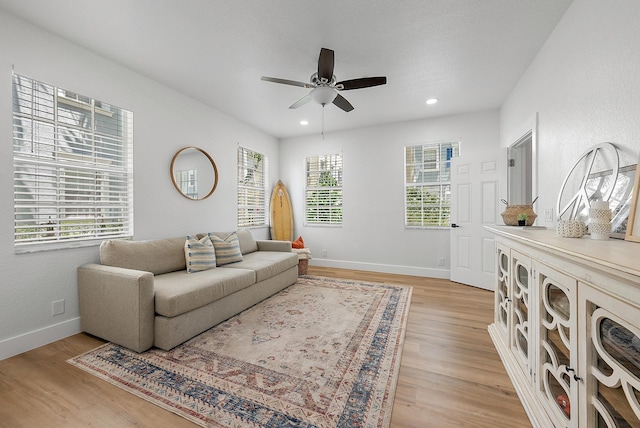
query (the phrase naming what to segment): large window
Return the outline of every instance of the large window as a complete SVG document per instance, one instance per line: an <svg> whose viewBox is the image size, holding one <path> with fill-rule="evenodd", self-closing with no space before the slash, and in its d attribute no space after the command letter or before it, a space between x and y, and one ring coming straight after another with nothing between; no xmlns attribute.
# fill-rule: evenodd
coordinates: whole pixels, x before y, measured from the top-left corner
<svg viewBox="0 0 640 428"><path fill-rule="evenodd" d="M238 227L246 227L265 226L267 222L266 196L267 192L266 186L268 182L267 175L267 159L263 154L238 146Z"/></svg>
<svg viewBox="0 0 640 428"><path fill-rule="evenodd" d="M450 181L451 173L450 162L451 158L459 155L459 142L446 142L409 146L405 146L405 226L422 228L429 227L448 227L450 223L450 196L451 186Z"/></svg>
<svg viewBox="0 0 640 428"><path fill-rule="evenodd" d="M118 107L47 84L13 74L13 135L15 246L17 252L48 248L66 248L108 238L127 238L133 235L133 114Z"/></svg>
<svg viewBox="0 0 640 428"><path fill-rule="evenodd" d="M327 155L308 157L305 162L306 174L305 205L305 224L310 225L341 225L343 213L342 204L343 193L342 189L343 183L343 173L342 154Z"/></svg>

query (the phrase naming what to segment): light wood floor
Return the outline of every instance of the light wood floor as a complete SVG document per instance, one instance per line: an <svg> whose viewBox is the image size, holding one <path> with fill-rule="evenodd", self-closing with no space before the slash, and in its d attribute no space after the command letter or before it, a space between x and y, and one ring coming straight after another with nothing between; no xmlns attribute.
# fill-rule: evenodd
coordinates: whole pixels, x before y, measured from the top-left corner
<svg viewBox="0 0 640 428"><path fill-rule="evenodd" d="M444 280L309 266L309 274L408 285L414 287L391 423L391 427L438 427L510 428L531 426L489 337L486 328L493 318L493 293ZM103 341L84 334L78 334L0 362L0 427L193 427L191 423L66 363L67 359L101 345Z"/></svg>

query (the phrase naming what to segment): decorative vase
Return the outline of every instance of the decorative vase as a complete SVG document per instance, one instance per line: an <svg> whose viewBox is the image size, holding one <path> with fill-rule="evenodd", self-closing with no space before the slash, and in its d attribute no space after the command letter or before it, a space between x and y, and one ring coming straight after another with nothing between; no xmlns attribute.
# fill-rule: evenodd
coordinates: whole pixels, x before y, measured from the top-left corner
<svg viewBox="0 0 640 428"><path fill-rule="evenodd" d="M588 229L591 235L591 239L598 240L605 240L609 239L611 231L611 211L609 208L609 202L607 201L596 200L592 202L589 211L589 222Z"/></svg>

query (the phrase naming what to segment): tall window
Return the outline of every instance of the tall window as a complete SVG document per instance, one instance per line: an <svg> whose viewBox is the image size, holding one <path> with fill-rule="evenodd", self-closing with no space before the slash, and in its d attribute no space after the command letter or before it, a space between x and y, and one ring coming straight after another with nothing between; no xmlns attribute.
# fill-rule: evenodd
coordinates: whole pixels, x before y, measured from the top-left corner
<svg viewBox="0 0 640 428"><path fill-rule="evenodd" d="M316 156L307 158L305 162L306 168L305 213L305 224L310 225L338 225L342 224L343 209L342 210L343 188L343 173L342 154Z"/></svg>
<svg viewBox="0 0 640 428"><path fill-rule="evenodd" d="M125 238L133 236L133 114L118 107L47 84L13 74L13 138L15 245L17 253L38 248L63 248L77 246L88 241L107 238Z"/></svg>
<svg viewBox="0 0 640 428"><path fill-rule="evenodd" d="M450 197L451 185L450 181L451 173L450 162L451 158L459 155L459 142L453 142L417 145L405 147L405 227L448 227L450 223Z"/></svg>
<svg viewBox="0 0 640 428"><path fill-rule="evenodd" d="M238 227L248 227L263 226L267 224L266 196L267 192L266 186L268 182L267 175L268 166L266 157L262 154L242 147L238 147Z"/></svg>

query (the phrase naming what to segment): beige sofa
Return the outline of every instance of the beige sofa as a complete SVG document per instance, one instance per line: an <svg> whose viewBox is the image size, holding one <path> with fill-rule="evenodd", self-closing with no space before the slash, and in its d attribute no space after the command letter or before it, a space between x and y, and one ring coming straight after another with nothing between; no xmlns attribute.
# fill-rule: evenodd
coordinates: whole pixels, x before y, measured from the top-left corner
<svg viewBox="0 0 640 428"><path fill-rule="evenodd" d="M102 242L100 249L100 264L88 264L77 268L81 326L83 331L139 352L145 351L153 346L166 350L170 349L296 282L298 274L298 255L292 252L290 241L256 241L248 230L238 230L237 235L243 260L199 272L187 273L185 257L185 237L142 241L110 240ZM230 233L214 233L224 239Z"/></svg>

